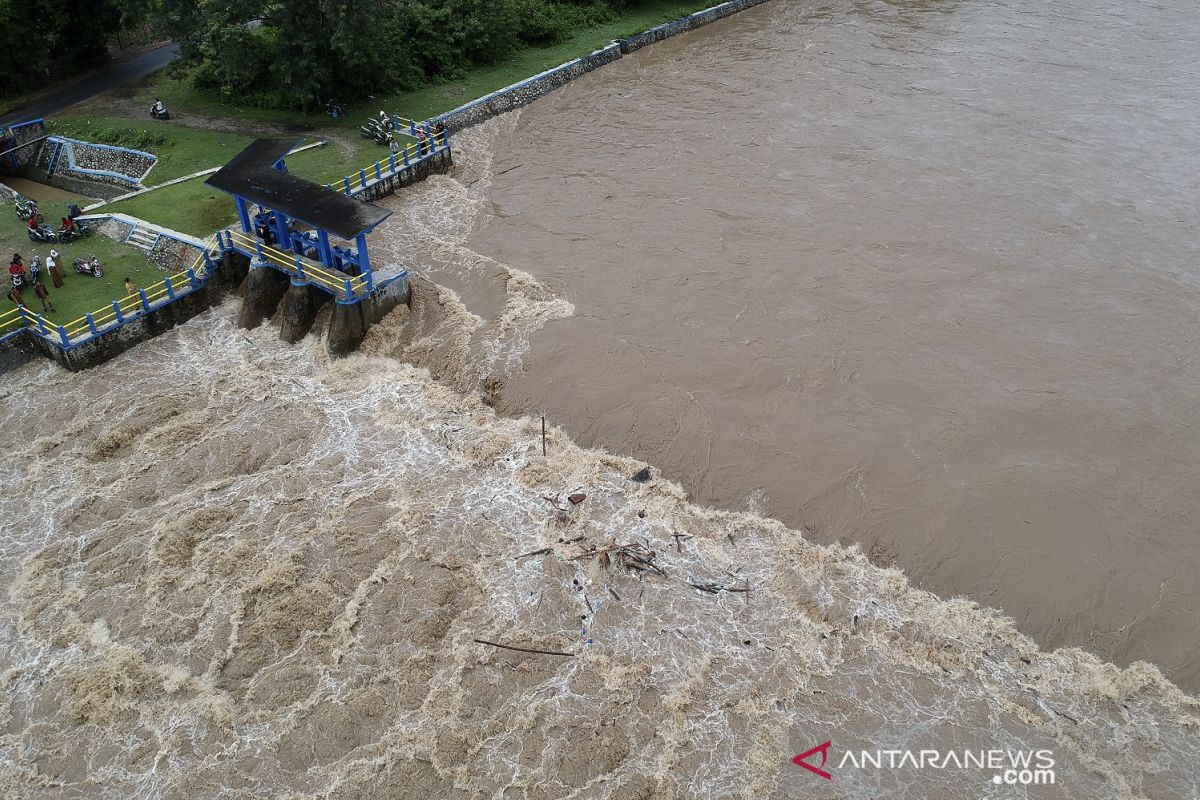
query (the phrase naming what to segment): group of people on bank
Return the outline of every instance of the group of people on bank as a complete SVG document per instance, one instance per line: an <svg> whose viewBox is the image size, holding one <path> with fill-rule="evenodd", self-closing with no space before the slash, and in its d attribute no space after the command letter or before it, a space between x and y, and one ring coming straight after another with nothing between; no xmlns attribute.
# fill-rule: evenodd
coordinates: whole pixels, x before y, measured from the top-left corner
<svg viewBox="0 0 1200 800"><path fill-rule="evenodd" d="M56 310L41 276L42 268L40 257L34 255L29 265L25 264L21 254L13 253L9 266L9 271L11 287L7 298L17 305L24 305L23 291L32 291L41 303L44 311L52 312ZM63 278L57 250L51 250L46 262L46 271L49 272L56 288L63 286Z"/></svg>

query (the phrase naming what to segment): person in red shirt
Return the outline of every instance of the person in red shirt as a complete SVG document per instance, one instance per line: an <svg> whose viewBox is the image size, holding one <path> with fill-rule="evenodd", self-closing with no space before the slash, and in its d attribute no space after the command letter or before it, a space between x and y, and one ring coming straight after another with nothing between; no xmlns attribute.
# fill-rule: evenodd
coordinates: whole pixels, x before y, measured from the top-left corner
<svg viewBox="0 0 1200 800"><path fill-rule="evenodd" d="M25 282L25 267L20 255L14 253L11 261L9 267L11 286L8 296L11 301L18 305L23 305L23 299L21 294L21 290Z"/></svg>

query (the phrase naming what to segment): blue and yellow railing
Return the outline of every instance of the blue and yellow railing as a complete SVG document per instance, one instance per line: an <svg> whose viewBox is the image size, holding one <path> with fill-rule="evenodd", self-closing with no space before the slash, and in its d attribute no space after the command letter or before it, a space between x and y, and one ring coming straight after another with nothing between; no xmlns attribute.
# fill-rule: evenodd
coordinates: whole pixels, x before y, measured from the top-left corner
<svg viewBox="0 0 1200 800"><path fill-rule="evenodd" d="M251 258L252 266L273 268L290 275L296 283L314 285L334 295L339 302L353 302L367 296L373 289L373 279L370 271L358 276L351 276L339 271L331 269L318 262L265 244L258 238L233 229L226 229L216 234L217 245L222 251L235 250Z"/></svg>
<svg viewBox="0 0 1200 800"><path fill-rule="evenodd" d="M346 176L340 180L326 185L329 189L352 196L356 195L376 182L423 161L450 148L450 139L448 130L436 131L429 129L427 125L403 118L396 117L408 126L410 130L401 130L411 136L417 136L419 131L426 131L427 138L411 142L397 152L359 169L356 174ZM396 129L400 130L399 122Z"/></svg>
<svg viewBox="0 0 1200 800"><path fill-rule="evenodd" d="M24 330L40 336L65 349L72 349L102 334L115 329L202 287L215 270L214 258L219 256L220 252L215 235L205 243L206 247L186 270L168 276L162 281L124 297L68 323L60 324L21 305L0 315L0 341Z"/></svg>

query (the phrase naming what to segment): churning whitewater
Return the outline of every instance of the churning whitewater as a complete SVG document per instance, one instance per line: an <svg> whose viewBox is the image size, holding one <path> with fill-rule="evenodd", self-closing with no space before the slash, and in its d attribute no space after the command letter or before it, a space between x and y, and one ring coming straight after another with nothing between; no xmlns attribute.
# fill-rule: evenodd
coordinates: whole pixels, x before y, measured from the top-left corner
<svg viewBox="0 0 1200 800"><path fill-rule="evenodd" d="M978 770L837 771L827 785L789 760L827 738L846 750L880 746L1051 749L1058 780L1029 796L1184 798L1196 785L1200 707L1144 663L1122 670L1074 649L1043 654L997 613L912 589L901 573L872 566L857 549L816 545L771 519L693 507L672 482L629 480L644 464L575 446L551 426L543 458L539 420L498 418L480 399L439 385L424 370L370 353L328 363L319 338L284 346L270 327L238 332L226 305L93 371L73 375L38 362L3 377L3 423L11 442L4 462L0 569L9 588L3 607L3 797L665 797L836 797L886 785L894 797L1023 796ZM398 312L372 333L369 352L393 339L405 320ZM569 654L562 656L502 650L476 640ZM618 546L656 565L648 570Z"/></svg>

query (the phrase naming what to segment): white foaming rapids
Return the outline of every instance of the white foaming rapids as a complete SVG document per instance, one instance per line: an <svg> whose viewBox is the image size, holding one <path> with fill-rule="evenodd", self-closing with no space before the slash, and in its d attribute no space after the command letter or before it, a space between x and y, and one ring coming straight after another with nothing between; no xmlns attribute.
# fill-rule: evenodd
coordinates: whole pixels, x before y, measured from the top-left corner
<svg viewBox="0 0 1200 800"><path fill-rule="evenodd" d="M1044 654L997 613L912 589L901 573L872 566L855 548L817 546L768 518L696 508L669 481L630 482L640 463L577 447L551 427L544 458L538 422L499 418L481 402L389 357L362 354L330 363L316 338L288 347L268 325L249 334L235 329L225 306L102 366L73 376L40 362L0 377L0 417L9 442L0 470L0 571L7 586L0 623L4 668L0 694L0 797L226 797L895 797L1180 798L1197 786L1200 707L1144 663L1122 670L1074 649ZM1049 787L996 787L978 770L837 771L827 784L789 759L830 738L835 747L1045 747L1055 751L1057 782ZM631 560L579 556L615 543L649 548L665 574L638 570ZM567 657L500 650L475 639L572 654ZM703 592L688 581L751 590Z"/></svg>

